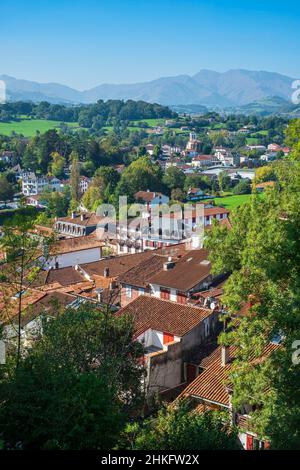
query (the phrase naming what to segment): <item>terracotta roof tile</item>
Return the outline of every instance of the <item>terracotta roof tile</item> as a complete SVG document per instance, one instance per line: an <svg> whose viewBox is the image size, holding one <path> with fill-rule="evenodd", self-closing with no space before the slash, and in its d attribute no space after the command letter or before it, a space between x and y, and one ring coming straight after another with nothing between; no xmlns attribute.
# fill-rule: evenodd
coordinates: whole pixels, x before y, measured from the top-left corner
<svg viewBox="0 0 300 470"><path fill-rule="evenodd" d="M163 256L157 255L152 255L151 257L141 262L137 265L122 275L118 278L118 282L122 284L127 284L136 286L141 287L146 287L149 283L149 279L155 274L159 272L163 269L163 265L167 258Z"/></svg>
<svg viewBox="0 0 300 470"><path fill-rule="evenodd" d="M84 236L80 237L59 240L52 245L51 250L51 254L60 254L73 252L88 249L100 247L104 246L104 242L100 240L93 236Z"/></svg>
<svg viewBox="0 0 300 470"><path fill-rule="evenodd" d="M158 196L162 196L162 193L158 192L144 191L138 191L138 192L134 194L135 201L136 200L142 200L145 202L151 202L154 198Z"/></svg>
<svg viewBox="0 0 300 470"><path fill-rule="evenodd" d="M230 398L229 385L226 383L236 354L237 349L234 345L229 347L229 357L226 365L222 367L221 360L221 347L219 346L207 357L201 361L200 365L204 370L196 378L183 392L179 397L195 397L220 404L228 408L230 404ZM276 344L270 343L264 348L263 353L259 359L261 362L280 346ZM255 364L258 360L253 358L253 364Z"/></svg>
<svg viewBox="0 0 300 470"><path fill-rule="evenodd" d="M83 213L81 214L75 214L75 217L73 218L69 216L67 217L61 217L57 219L57 222L65 222L82 226L97 226L97 224L104 218L99 216L98 216L94 213ZM83 220L80 219L83 214Z"/></svg>
<svg viewBox="0 0 300 470"><path fill-rule="evenodd" d="M153 256L153 252L148 251L140 253L122 255L109 258L105 258L101 260L90 263L83 264L79 265L91 276L95 275L102 276L104 275L104 269L109 267L109 276L114 278L124 273L136 265L143 261L144 261Z"/></svg>
<svg viewBox="0 0 300 470"><path fill-rule="evenodd" d="M198 325L206 318L212 314L211 310L183 305L177 303L148 296L139 296L125 307L120 310L117 315L129 314L133 316L135 327L135 335L138 336L149 329L151 329L175 335L181 337Z"/></svg>
<svg viewBox="0 0 300 470"><path fill-rule="evenodd" d="M162 270L149 279L150 283L166 287L175 288L181 291L186 292L210 276L211 269L211 265L208 259L208 252L204 249L199 249L197 250L190 250L181 258L176 262L174 267L166 271Z"/></svg>

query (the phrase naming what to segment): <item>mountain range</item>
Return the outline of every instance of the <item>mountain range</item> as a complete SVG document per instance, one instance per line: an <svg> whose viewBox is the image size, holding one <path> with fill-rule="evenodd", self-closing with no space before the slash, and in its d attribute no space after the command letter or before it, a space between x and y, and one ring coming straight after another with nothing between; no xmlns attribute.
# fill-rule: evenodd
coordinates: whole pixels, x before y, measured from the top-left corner
<svg viewBox="0 0 300 470"><path fill-rule="evenodd" d="M237 69L221 73L209 70L202 70L193 76L181 75L170 77L165 77L146 82L131 84L103 84L84 91L80 91L70 87L56 83L40 83L27 80L21 80L5 75L0 75L0 80L5 80L8 100L15 101L21 100L38 102L43 101L48 101L52 103L90 103L102 99L128 99L139 100L166 105L177 105L188 104L222 108L241 107L272 97L277 97L287 102L291 102L293 78L277 73L262 71L253 71Z"/></svg>

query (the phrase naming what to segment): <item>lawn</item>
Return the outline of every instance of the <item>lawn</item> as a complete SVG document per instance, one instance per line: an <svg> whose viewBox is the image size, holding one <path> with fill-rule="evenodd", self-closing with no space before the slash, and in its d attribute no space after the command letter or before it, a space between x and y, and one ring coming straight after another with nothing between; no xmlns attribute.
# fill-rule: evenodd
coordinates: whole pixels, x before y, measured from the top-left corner
<svg viewBox="0 0 300 470"><path fill-rule="evenodd" d="M235 195L231 196L221 197L214 198L214 201L217 206L224 206L227 210L232 210L244 204L250 200L251 194L247 194L245 195Z"/></svg>
<svg viewBox="0 0 300 470"><path fill-rule="evenodd" d="M166 119L162 119L154 118L152 119L144 119L138 120L134 122L134 127L139 127L139 123L144 122L148 124L149 126L154 127L162 125L164 125Z"/></svg>
<svg viewBox="0 0 300 470"><path fill-rule="evenodd" d="M12 121L8 123L0 123L0 134L9 136L13 132L24 135L26 137L31 137L35 135L37 131L43 133L51 129L59 128L61 123L61 122L57 121L37 119L25 119L16 122ZM65 123L69 126L74 128L78 127L78 123Z"/></svg>
<svg viewBox="0 0 300 470"><path fill-rule="evenodd" d="M247 145L258 145L259 143L259 139L257 138L252 137L248 137L246 140Z"/></svg>

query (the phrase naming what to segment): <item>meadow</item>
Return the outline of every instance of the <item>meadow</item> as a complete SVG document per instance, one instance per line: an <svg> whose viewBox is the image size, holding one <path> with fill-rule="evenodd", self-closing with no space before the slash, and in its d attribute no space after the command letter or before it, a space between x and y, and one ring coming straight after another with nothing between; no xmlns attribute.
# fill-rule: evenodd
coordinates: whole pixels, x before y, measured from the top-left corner
<svg viewBox="0 0 300 470"><path fill-rule="evenodd" d="M58 121L47 120L37 119L30 119L26 118L19 121L13 121L5 123L1 122L0 125L0 134L9 136L13 133L21 134L25 137L31 137L35 136L36 132L44 133L50 129L55 129L60 127L62 123ZM73 128L78 127L78 123L63 123Z"/></svg>
<svg viewBox="0 0 300 470"><path fill-rule="evenodd" d="M220 206L222 206L229 210L232 210L244 204L250 200L251 196L251 194L246 194L244 195L236 195L221 197L214 198L215 205Z"/></svg>

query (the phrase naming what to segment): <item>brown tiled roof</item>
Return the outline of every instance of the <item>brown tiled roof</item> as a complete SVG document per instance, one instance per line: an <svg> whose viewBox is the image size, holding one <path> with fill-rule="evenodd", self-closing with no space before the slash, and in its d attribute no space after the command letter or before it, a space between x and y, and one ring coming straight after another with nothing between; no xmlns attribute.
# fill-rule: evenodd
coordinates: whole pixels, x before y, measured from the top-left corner
<svg viewBox="0 0 300 470"><path fill-rule="evenodd" d="M117 313L119 315L129 314L133 316L134 320L136 337L149 329L151 329L175 335L180 337L183 336L203 321L207 317L212 314L211 310L179 304L169 301L143 295L138 297Z"/></svg>
<svg viewBox="0 0 300 470"><path fill-rule="evenodd" d="M105 268L109 268L109 276L114 278L124 273L130 269L134 266L147 259L153 256L152 252L149 251L140 253L133 254L129 254L107 258L94 262L79 265L91 276L96 275L103 276Z"/></svg>
<svg viewBox="0 0 300 470"><path fill-rule="evenodd" d="M230 400L230 395L227 382L229 372L230 372L236 353L237 349L234 345L229 347L229 358L226 365L222 367L221 360L221 347L219 346L213 351L211 355L205 358L201 361L200 366L204 369L191 384L190 383L181 395L181 397L187 397L187 396L200 398L211 402L215 402L229 408ZM261 362L280 346L276 344L270 343L264 348L263 353L259 359ZM253 359L253 364L257 363L257 359Z"/></svg>
<svg viewBox="0 0 300 470"><path fill-rule="evenodd" d="M198 155L192 158L193 161L210 161L215 159L217 158L213 155Z"/></svg>
<svg viewBox="0 0 300 470"><path fill-rule="evenodd" d="M155 274L161 271L163 267L163 263L166 262L167 258L163 256L154 254L150 257L129 270L118 278L118 282L122 284L127 284L136 286L141 287L146 287L149 283L149 279Z"/></svg>
<svg viewBox="0 0 300 470"><path fill-rule="evenodd" d="M199 293L194 294L194 298L201 297L205 299L210 298L214 298L221 297L224 293L224 291L223 286L224 282L219 285L219 286L211 288L211 289L199 292Z"/></svg>
<svg viewBox="0 0 300 470"><path fill-rule="evenodd" d="M145 191L138 191L138 192L134 194L135 201L136 200L142 200L145 202L150 202L157 196L162 196L162 193L157 192Z"/></svg>
<svg viewBox="0 0 300 470"><path fill-rule="evenodd" d="M230 211L222 207L215 207L217 206L209 208L204 208L204 216L211 216L219 214L229 214L230 212Z"/></svg>
<svg viewBox="0 0 300 470"><path fill-rule="evenodd" d="M203 281L210 275L211 265L208 261L208 252L204 249L200 249L196 250L190 250L181 258L175 262L175 266L173 268L166 271L162 270L149 279L149 283L167 287L174 288L179 290L185 292L191 289L202 281Z"/></svg>
<svg viewBox="0 0 300 470"><path fill-rule="evenodd" d="M52 293L43 292L32 289L28 289L23 295L22 300L22 315L21 324L23 326L44 311L54 307L56 302L60 305L66 305L72 302L76 297L60 292L50 292ZM11 301L7 309L3 308L0 316L0 320L5 324L9 323L10 321L15 322L17 317L18 309L18 299L15 297L11 297ZM54 308L53 313L58 313L57 309ZM15 293L11 292L13 296Z"/></svg>
<svg viewBox="0 0 300 470"><path fill-rule="evenodd" d="M100 240L93 236L84 236L80 237L58 240L51 248L51 254L55 255L56 254L60 254L67 253L104 246L104 242Z"/></svg>
<svg viewBox="0 0 300 470"><path fill-rule="evenodd" d="M256 184L256 189L260 189L261 188L263 189L267 187L272 188L275 186L275 182L273 181L266 181L268 182L264 182Z"/></svg>
<svg viewBox="0 0 300 470"><path fill-rule="evenodd" d="M36 301L30 304L23 310L22 315L22 326L26 325L27 323L31 321L42 313L52 312L51 313L52 316L56 316L59 312L59 308L66 306L76 299L76 297L65 293L59 292L52 292L48 293L44 293L44 295Z"/></svg>
<svg viewBox="0 0 300 470"><path fill-rule="evenodd" d="M213 402L219 403L228 408L230 403L229 397L230 398L229 392L224 383L228 376L231 366L230 362L223 367L221 364L221 348L219 347L207 358L209 367L199 374L193 382L189 385L187 387L182 394L182 396L189 396L201 398Z"/></svg>
<svg viewBox="0 0 300 470"><path fill-rule="evenodd" d="M65 286L82 282L84 280L79 271L75 270L74 267L64 267L66 268L53 269L48 272L48 276L47 276L45 284L52 284L58 282L61 286Z"/></svg>
<svg viewBox="0 0 300 470"><path fill-rule="evenodd" d="M170 212L164 214L163 213L161 217L167 219L176 219L178 220L191 218L195 218L200 215L196 210L195 206L193 206L188 209L186 209L184 213L180 210L175 211L177 212ZM217 206L211 207L205 207L204 203L199 203L198 208L201 206L204 206L203 208L204 212L204 216L212 216L220 214L228 214L231 212L230 211L222 207Z"/></svg>
<svg viewBox="0 0 300 470"><path fill-rule="evenodd" d="M228 217L226 218L224 220L224 218L220 221L219 222L220 225L225 227L230 230L232 229L232 225Z"/></svg>
<svg viewBox="0 0 300 470"><path fill-rule="evenodd" d="M97 226L97 224L104 218L99 216L98 216L94 213L84 213L82 214L75 214L75 217L73 218L69 216L67 217L62 217L58 218L57 222L65 222L82 226ZM81 215L83 215L85 219L81 220L81 219Z"/></svg>

